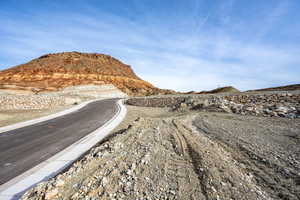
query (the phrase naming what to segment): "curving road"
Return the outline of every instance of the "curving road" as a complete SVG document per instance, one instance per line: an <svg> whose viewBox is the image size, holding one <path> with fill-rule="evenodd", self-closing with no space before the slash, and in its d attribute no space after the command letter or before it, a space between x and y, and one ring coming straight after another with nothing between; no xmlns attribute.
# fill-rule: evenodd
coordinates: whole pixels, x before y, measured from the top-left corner
<svg viewBox="0 0 300 200"><path fill-rule="evenodd" d="M106 100L100 100L89 104L79 110L66 115L32 125L25 127L2 133L0 133L0 185L1 185L51 157L80 139L103 125L115 115L117 111L117 107L116 102L120 99L108 99Z"/></svg>

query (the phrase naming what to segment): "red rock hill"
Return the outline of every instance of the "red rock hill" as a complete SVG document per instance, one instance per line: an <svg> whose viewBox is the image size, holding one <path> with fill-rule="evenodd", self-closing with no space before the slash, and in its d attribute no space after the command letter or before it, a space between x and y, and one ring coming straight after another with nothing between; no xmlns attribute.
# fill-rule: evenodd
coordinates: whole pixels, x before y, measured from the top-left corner
<svg viewBox="0 0 300 200"><path fill-rule="evenodd" d="M47 54L29 62L0 72L0 85L1 89L10 88L40 91L53 91L61 89L65 87L74 85L91 84L101 85L102 84L112 84L126 93L130 95L146 95L172 93L171 91L158 89L151 84L139 78L133 71L131 67L108 55L93 53L65 52L63 53Z"/></svg>

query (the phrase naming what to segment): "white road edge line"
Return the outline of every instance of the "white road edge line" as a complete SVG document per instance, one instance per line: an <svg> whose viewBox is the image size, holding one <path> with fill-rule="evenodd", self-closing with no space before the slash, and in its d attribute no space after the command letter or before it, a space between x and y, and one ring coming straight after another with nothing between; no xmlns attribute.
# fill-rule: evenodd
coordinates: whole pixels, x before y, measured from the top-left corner
<svg viewBox="0 0 300 200"><path fill-rule="evenodd" d="M123 101L122 99L117 102L118 110L116 114L107 122L102 126L68 147L47 160L18 176L6 183L0 186L0 200L14 200L18 199L28 190L33 187L40 182L45 181L53 177L58 174L67 167L75 161L82 155L104 138L106 136L116 127L122 122L126 115L127 111L126 107L123 105ZM83 105L86 105L91 102L87 102Z"/></svg>

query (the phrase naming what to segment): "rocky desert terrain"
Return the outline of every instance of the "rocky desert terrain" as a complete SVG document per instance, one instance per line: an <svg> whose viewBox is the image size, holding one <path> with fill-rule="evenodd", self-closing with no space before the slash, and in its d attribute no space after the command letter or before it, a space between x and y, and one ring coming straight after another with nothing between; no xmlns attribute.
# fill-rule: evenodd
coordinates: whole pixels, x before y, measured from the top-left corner
<svg viewBox="0 0 300 200"><path fill-rule="evenodd" d="M201 199L206 200L275 199L296 200L300 198L300 91L296 85L254 91L242 92L230 86L202 92L177 93L173 91L160 89L141 79L134 73L131 67L108 55L73 52L48 54L24 64L0 72L0 125L5 125L46 115L72 106L87 100L119 97L126 98L128 113L124 121L107 137L61 173L47 181L40 183L25 193L22 199L26 200L41 199L151 199Z"/></svg>
<svg viewBox="0 0 300 200"><path fill-rule="evenodd" d="M65 52L44 55L27 63L23 64L1 71L0 72L0 126L10 125L17 122L24 121L51 114L88 100L119 97L125 97L129 95L139 96L176 93L173 91L160 89L141 79L135 74L131 67L108 55L93 53Z"/></svg>
<svg viewBox="0 0 300 200"><path fill-rule="evenodd" d="M257 93L259 92L233 93L224 93L204 95L178 95L159 97L144 98L142 97L127 99L127 104L131 105L153 107L169 107L174 110L181 111L191 111L195 110L202 111L214 111L232 113L244 115L279 117L296 118L300 117L300 91L288 91L284 92L265 92Z"/></svg>
<svg viewBox="0 0 300 200"><path fill-rule="evenodd" d="M0 90L0 126L4 126L24 121L33 119L55 113L66 109L85 101L98 99L111 98L120 98L127 97L127 95L114 86L106 84L108 85L89 85L71 86L55 92L55 91L50 92L48 91L40 92L39 94L35 94L27 91L5 90Z"/></svg>
<svg viewBox="0 0 300 200"><path fill-rule="evenodd" d="M300 91L292 92L271 92L207 95L189 95L161 96L141 98L131 98L127 100L128 115L121 125L106 138L88 152L80 159L62 173L46 182L41 183L27 192L22 198L27 200L32 199L198 199L283 199L296 200L300 198L300 108L299 103Z"/></svg>

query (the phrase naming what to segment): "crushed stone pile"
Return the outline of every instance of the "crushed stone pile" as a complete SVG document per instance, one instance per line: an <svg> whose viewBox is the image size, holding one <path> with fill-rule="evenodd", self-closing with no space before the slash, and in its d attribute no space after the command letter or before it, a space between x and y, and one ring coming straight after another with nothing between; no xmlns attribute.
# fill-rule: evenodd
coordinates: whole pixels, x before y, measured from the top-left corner
<svg viewBox="0 0 300 200"><path fill-rule="evenodd" d="M165 97L157 98L159 97L139 98L134 98L127 100L126 104L135 106L158 107L169 107L175 111L180 111L195 110L202 111L223 112L239 114L244 115L248 115L270 117L300 118L300 94L294 93L283 92L281 93L250 94L222 95L201 95Z"/></svg>
<svg viewBox="0 0 300 200"><path fill-rule="evenodd" d="M181 110L187 108L193 110L216 111L246 115L277 117L296 118L300 118L300 95L295 95L287 93L282 94L264 95L243 95L221 96L216 96L206 99L197 98L189 97L179 104L173 106L173 110Z"/></svg>

